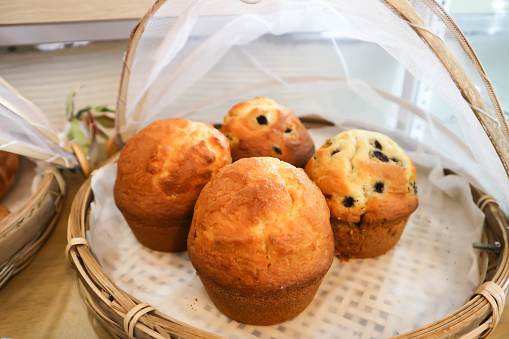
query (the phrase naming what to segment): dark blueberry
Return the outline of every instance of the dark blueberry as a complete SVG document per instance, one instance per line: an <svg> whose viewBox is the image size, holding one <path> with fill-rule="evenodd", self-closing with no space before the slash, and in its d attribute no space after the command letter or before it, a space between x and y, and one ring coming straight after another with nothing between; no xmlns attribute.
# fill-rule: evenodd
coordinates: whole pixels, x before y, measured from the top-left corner
<svg viewBox="0 0 509 339"><path fill-rule="evenodd" d="M341 152L340 151L340 149L336 149L332 151L331 156L331 157L337 153Z"/></svg>
<svg viewBox="0 0 509 339"><path fill-rule="evenodd" d="M375 140L374 144L375 148L380 149L378 150L382 150L382 146L379 142L378 140Z"/></svg>
<svg viewBox="0 0 509 339"><path fill-rule="evenodd" d="M258 123L258 124L263 125L267 125L268 121L265 115L259 115L256 119Z"/></svg>
<svg viewBox="0 0 509 339"><path fill-rule="evenodd" d="M316 155L314 155L313 158L313 160L316 160Z"/></svg>
<svg viewBox="0 0 509 339"><path fill-rule="evenodd" d="M375 191L379 193L383 193L384 189L384 183L380 181L377 181L374 187Z"/></svg>
<svg viewBox="0 0 509 339"><path fill-rule="evenodd" d="M276 154L281 155L282 155L282 151L281 150L277 145L273 145L272 148Z"/></svg>
<svg viewBox="0 0 509 339"><path fill-rule="evenodd" d="M289 133L293 130L289 127L287 127L285 131L285 133Z"/></svg>
<svg viewBox="0 0 509 339"><path fill-rule="evenodd" d="M417 186L415 180L412 184L413 190L416 195L418 191L417 188Z"/></svg>
<svg viewBox="0 0 509 339"><path fill-rule="evenodd" d="M348 208L353 206L354 205L354 201L353 197L352 197L348 196L350 197L345 197L343 201L343 205Z"/></svg>
<svg viewBox="0 0 509 339"><path fill-rule="evenodd" d="M332 200L332 195L326 194L324 194L325 198L330 200L331 198Z"/></svg>
<svg viewBox="0 0 509 339"><path fill-rule="evenodd" d="M377 158L379 160L383 162L389 162L389 158L383 153L379 151L374 151L373 154L373 156Z"/></svg>

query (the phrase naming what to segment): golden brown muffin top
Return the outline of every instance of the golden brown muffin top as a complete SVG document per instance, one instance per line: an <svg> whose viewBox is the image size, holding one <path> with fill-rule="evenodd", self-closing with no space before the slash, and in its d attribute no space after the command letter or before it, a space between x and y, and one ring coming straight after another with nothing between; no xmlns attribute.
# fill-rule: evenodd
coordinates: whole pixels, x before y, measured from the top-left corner
<svg viewBox="0 0 509 339"><path fill-rule="evenodd" d="M319 189L309 180L304 171L277 159L276 158L245 158L223 168L204 188L196 204L193 220L188 239L188 253L197 272L225 288L234 288L246 292L282 292L289 286L294 287L309 283L323 276L329 268L333 259L334 246L328 207Z"/></svg>
<svg viewBox="0 0 509 339"><path fill-rule="evenodd" d="M347 130L327 140L321 148L317 150L306 166L305 171L323 192L331 211L331 216L347 222L357 223L362 220L366 222L383 219L392 220L412 213L418 206L416 179L416 170L412 161L398 145L388 137L376 132L360 130Z"/></svg>
<svg viewBox="0 0 509 339"><path fill-rule="evenodd" d="M315 150L314 144L305 127L292 111L278 104L273 99L262 97L257 97L252 100L239 103L233 107L225 117L221 132L227 136L230 141L233 161L247 157L275 157L298 167L304 167Z"/></svg>
<svg viewBox="0 0 509 339"><path fill-rule="evenodd" d="M8 189L11 185L14 179L18 166L19 158L17 154L12 153L8 152L0 151L0 196L2 196Z"/></svg>
<svg viewBox="0 0 509 339"><path fill-rule="evenodd" d="M145 215L148 221L154 214L154 219L191 216L194 204L202 188L218 171L222 167L232 162L227 139L211 125L179 118L171 118L154 122L144 128L127 141L120 154L117 167L117 174L114 191L115 200L120 210L134 215L141 216Z"/></svg>

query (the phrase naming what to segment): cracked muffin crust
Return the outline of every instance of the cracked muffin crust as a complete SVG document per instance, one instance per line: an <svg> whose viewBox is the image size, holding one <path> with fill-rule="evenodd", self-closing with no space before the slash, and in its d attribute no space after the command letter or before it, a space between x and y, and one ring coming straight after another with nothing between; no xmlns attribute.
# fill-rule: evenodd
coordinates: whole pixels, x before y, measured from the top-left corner
<svg viewBox="0 0 509 339"><path fill-rule="evenodd" d="M274 157L298 167L304 167L307 162L314 152L315 148L312 140L304 126L292 111L278 104L274 100L263 97L257 97L252 100L243 102L234 106L225 117L221 131L229 140L233 161L248 157Z"/></svg>
<svg viewBox="0 0 509 339"><path fill-rule="evenodd" d="M255 158L242 159L222 169L204 188L196 204L193 221L188 238L188 251L190 259L212 300L225 315L240 322L261 325L275 324L292 318L304 310L311 301L332 262L334 254L334 242L329 220L329 211L322 194L301 169L274 158Z"/></svg>
<svg viewBox="0 0 509 339"><path fill-rule="evenodd" d="M143 245L155 250L169 252L178 252L186 249L187 235L192 219L194 205L203 187L223 166L232 163L228 143L225 137L211 125L179 118L157 120L141 130L129 140L121 151L117 167L117 175L114 188L114 196L116 204L136 237Z"/></svg>
<svg viewBox="0 0 509 339"><path fill-rule="evenodd" d="M416 178L416 170L412 161L398 145L388 137L376 132L360 130L347 130L329 139L311 158L305 168L306 173L320 188L326 199L331 212L331 222L335 236L337 254L344 258L360 258L376 256L385 253L397 243L410 214L414 212L418 205Z"/></svg>

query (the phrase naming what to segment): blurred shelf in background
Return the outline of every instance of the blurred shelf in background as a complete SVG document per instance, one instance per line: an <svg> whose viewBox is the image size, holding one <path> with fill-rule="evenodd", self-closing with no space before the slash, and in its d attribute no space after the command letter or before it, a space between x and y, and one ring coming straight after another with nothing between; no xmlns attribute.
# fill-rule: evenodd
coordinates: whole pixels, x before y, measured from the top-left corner
<svg viewBox="0 0 509 339"><path fill-rule="evenodd" d="M98 41L127 39L132 29L138 21L152 5L153 0L122 1L118 0L90 0L86 1L64 0L0 0L0 46L7 46L28 45L44 43L83 41Z"/></svg>

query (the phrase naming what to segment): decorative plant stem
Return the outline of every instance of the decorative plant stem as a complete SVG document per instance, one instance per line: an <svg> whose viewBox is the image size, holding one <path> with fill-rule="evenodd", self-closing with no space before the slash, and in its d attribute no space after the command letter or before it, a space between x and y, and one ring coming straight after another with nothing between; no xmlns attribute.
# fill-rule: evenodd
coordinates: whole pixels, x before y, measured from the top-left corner
<svg viewBox="0 0 509 339"><path fill-rule="evenodd" d="M66 108L65 110L66 118L70 125L68 129L67 136L69 141L79 144L90 158L99 138L108 141L109 137L108 132L114 128L115 124L115 111L105 105L96 106L90 105L78 110L75 109L74 97L77 91L81 86L79 86L71 91L66 98Z"/></svg>

